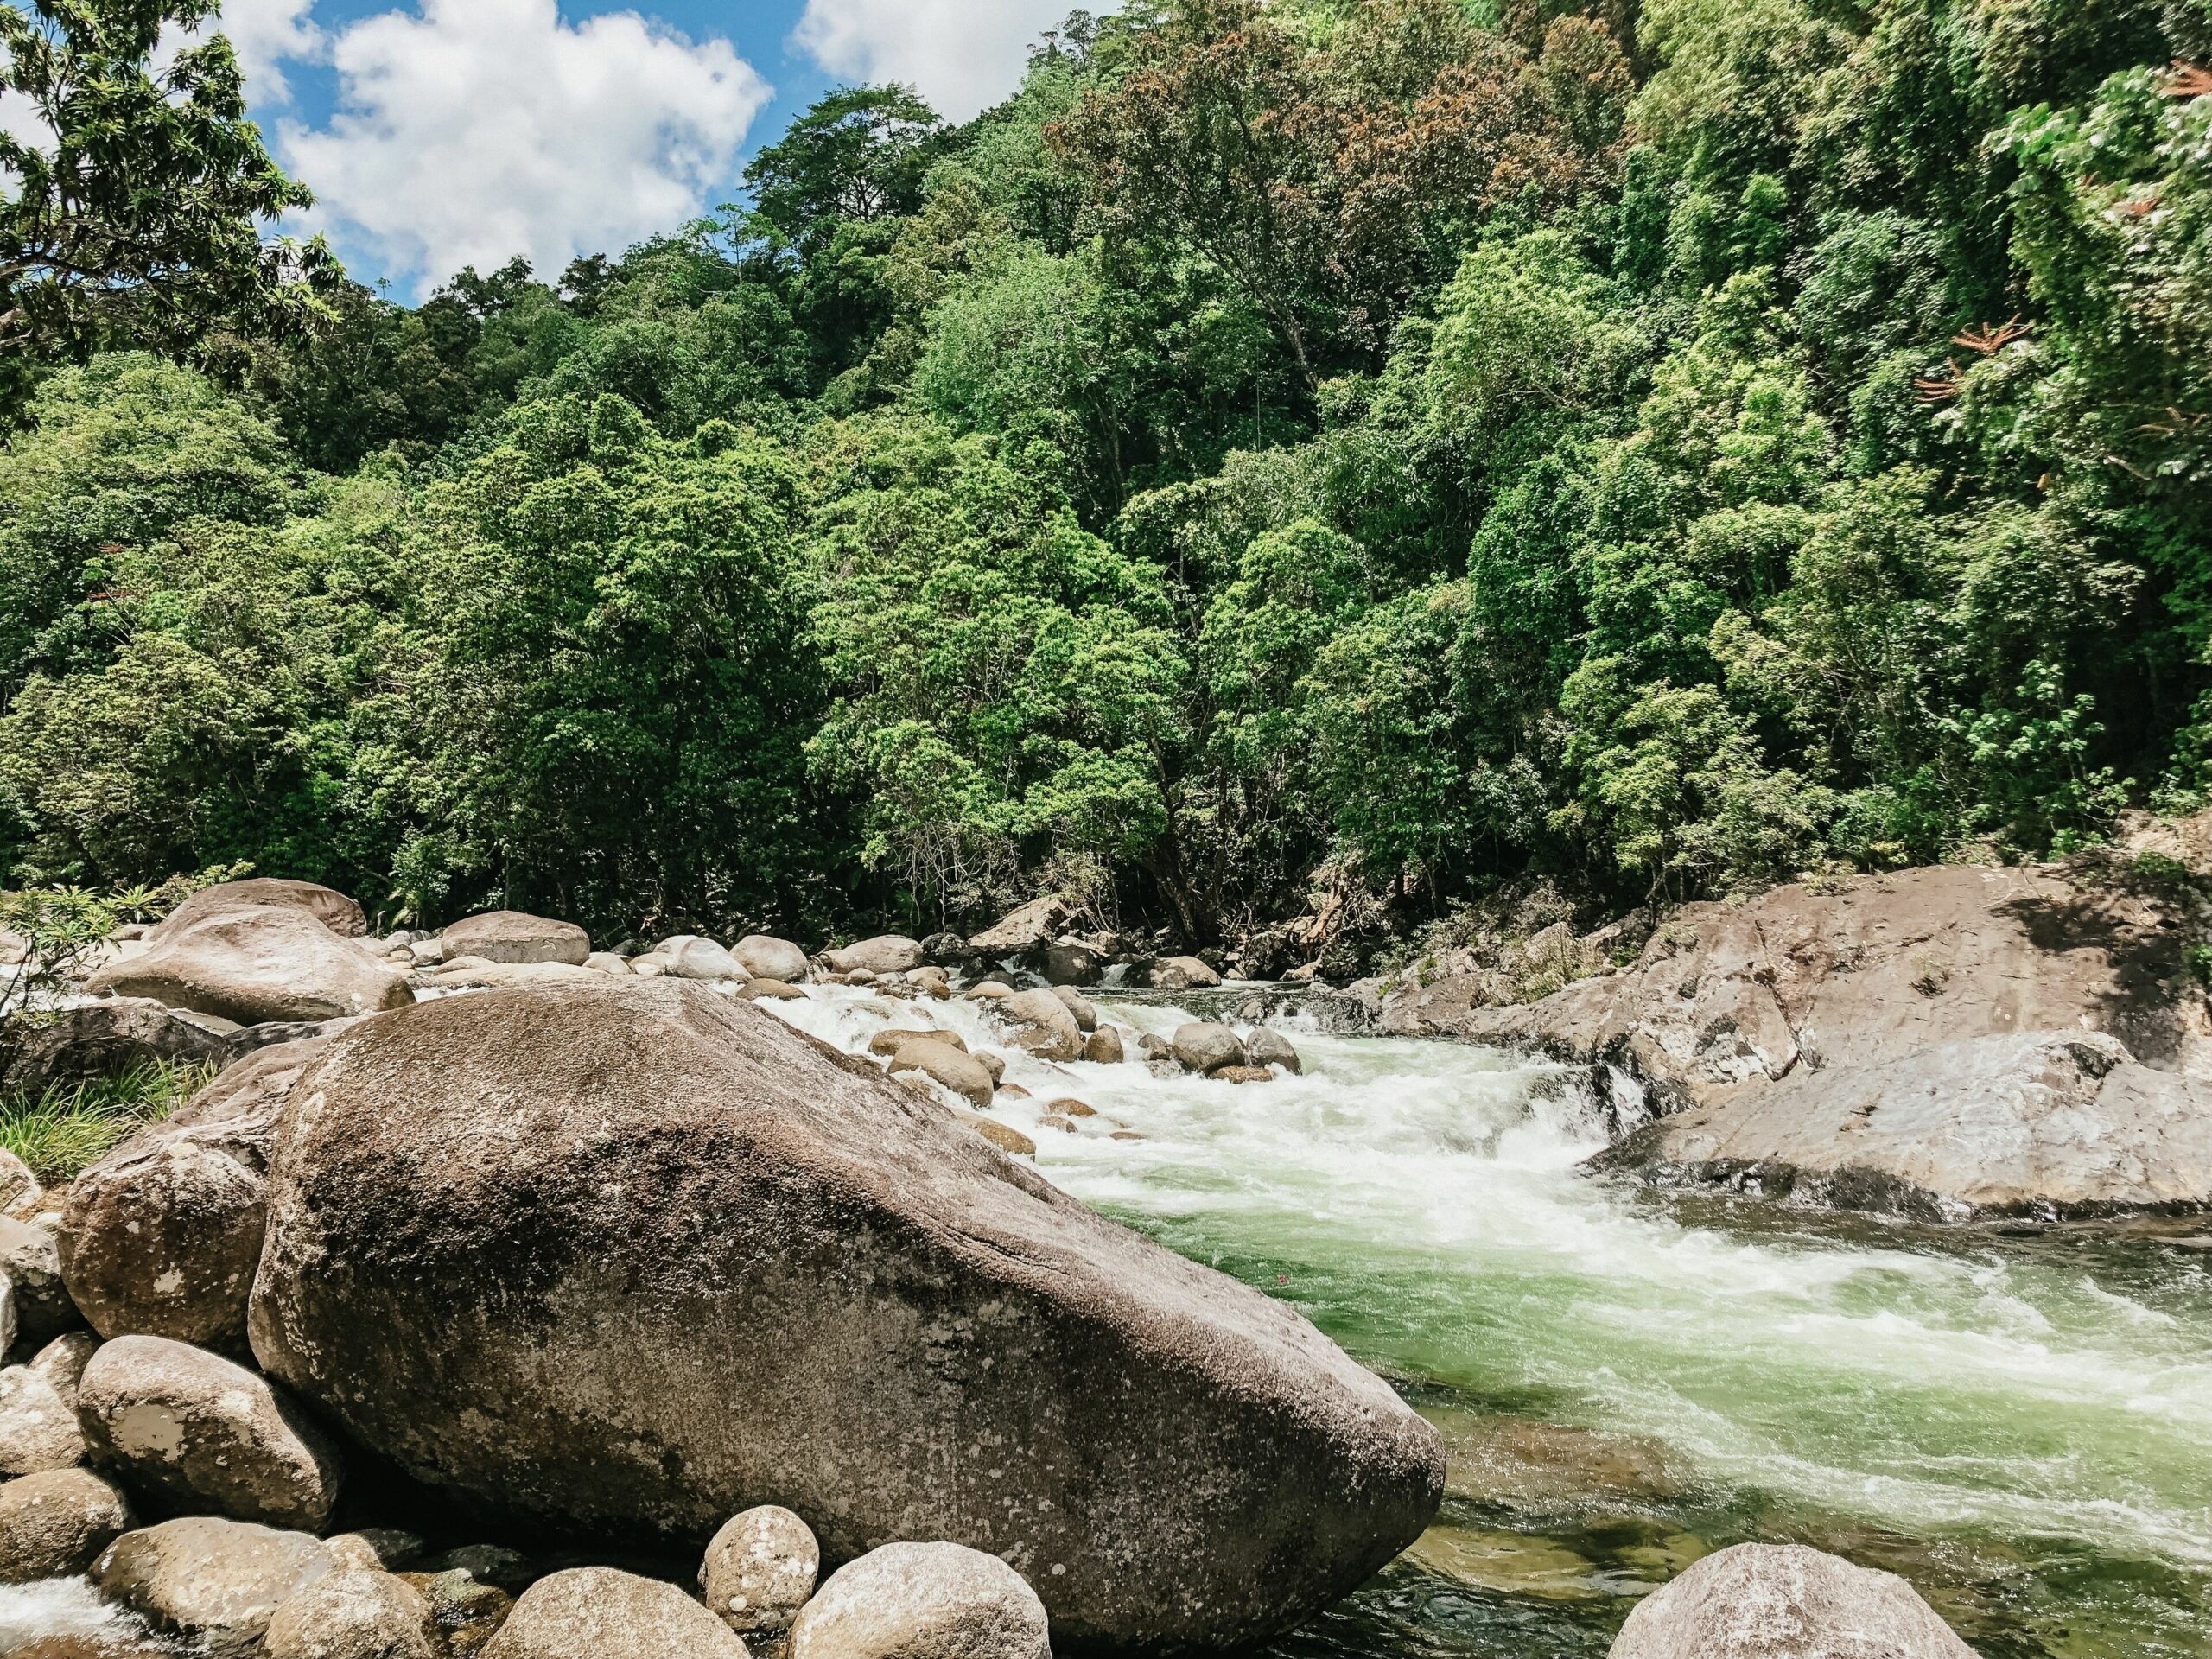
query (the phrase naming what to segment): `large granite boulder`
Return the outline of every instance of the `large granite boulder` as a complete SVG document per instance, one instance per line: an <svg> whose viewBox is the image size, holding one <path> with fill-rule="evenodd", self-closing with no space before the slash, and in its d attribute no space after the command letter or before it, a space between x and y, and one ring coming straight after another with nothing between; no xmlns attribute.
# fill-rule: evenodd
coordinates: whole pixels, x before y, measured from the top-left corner
<svg viewBox="0 0 2212 1659"><path fill-rule="evenodd" d="M444 928L441 939L449 957L471 957L494 963L511 964L560 963L581 968L592 952L586 930L571 923L509 910L474 915Z"/></svg>
<svg viewBox="0 0 2212 1659"><path fill-rule="evenodd" d="M1707 1103L1808 1068L1878 1064L1974 1038L2041 1032L2110 1033L2146 1065L2177 1070L2212 1053L2212 1026L2183 957L2186 938L2160 894L2116 879L2082 880L2062 868L1989 868L1950 866L1857 878L1827 888L1783 887L1742 903L1688 906L1655 932L1634 967L1573 984L1534 1004L1487 1007L1483 976L1449 976L1394 994L1378 1023L1389 1034L1444 1036L1536 1050L1569 1063L1611 1065L1645 1087L1662 1110Z"/></svg>
<svg viewBox="0 0 2212 1659"><path fill-rule="evenodd" d="M810 964L805 952L796 944L770 936L753 935L740 939L729 950L748 976L793 986L804 982L810 974Z"/></svg>
<svg viewBox="0 0 2212 1659"><path fill-rule="evenodd" d="M1985 1037L1872 1065L1798 1071L1780 1083L1657 1121L1590 1162L1592 1171L1630 1171L1660 1185L1713 1186L1802 1203L1948 1222L1986 1216L2065 1217L2212 1206L2212 1082L2142 1067L2113 1037L2058 1033Z"/></svg>
<svg viewBox="0 0 2212 1659"><path fill-rule="evenodd" d="M52 1090L68 1091L89 1083L123 1077L137 1069L155 1065L221 1065L233 1052L227 1038L151 999L118 997L52 1011L16 1015L0 1023L0 1088L37 1097Z"/></svg>
<svg viewBox="0 0 2212 1659"><path fill-rule="evenodd" d="M1975 1659L1975 1656L1905 1580L1802 1546L1740 1545L1706 1557L1636 1605L1610 1651L1609 1659Z"/></svg>
<svg viewBox="0 0 2212 1659"><path fill-rule="evenodd" d="M212 1352L158 1337L130 1336L105 1344L92 1355L79 1382L77 1414L95 1463L117 1473L130 1489L162 1510L220 1514L238 1519L319 1533L328 1525L341 1487L343 1465L336 1448L295 1402L265 1378Z"/></svg>
<svg viewBox="0 0 2212 1659"><path fill-rule="evenodd" d="M207 1347L238 1350L245 1345L246 1302L260 1257L265 1219L266 1166L270 1142L291 1091L328 1039L318 1039L267 1049L227 1070L168 1121L142 1130L92 1164L70 1188L59 1241L61 1276L78 1310L104 1338L144 1332Z"/></svg>
<svg viewBox="0 0 2212 1659"><path fill-rule="evenodd" d="M156 943L188 930L205 916L241 906L296 909L311 916L340 938L361 938L368 931L361 906L346 895L319 884L278 879L259 878L212 886L191 895L147 936Z"/></svg>
<svg viewBox="0 0 2212 1659"><path fill-rule="evenodd" d="M288 1115L271 1179L269 1234L252 1305L252 1346L264 1368L416 1479L485 1504L593 1528L705 1539L734 1511L776 1502L804 1516L833 1564L898 1539L942 1538L1001 1555L1039 1589L1065 1644L1162 1650L1241 1646L1285 1628L1357 1586L1421 1532L1439 1502L1444 1466L1436 1433L1290 1308L1108 1222L986 1145L938 1108L752 1007L682 981L643 980L429 1002L334 1037Z"/></svg>
<svg viewBox="0 0 2212 1659"><path fill-rule="evenodd" d="M1058 939L1073 914L1073 906L1060 895L1046 895L1016 908L991 927L967 940L967 950L976 956L994 958L1027 958L1046 948Z"/></svg>
<svg viewBox="0 0 2212 1659"><path fill-rule="evenodd" d="M86 982L96 995L146 998L251 1026L265 1022L321 1021L403 1007L414 1001L408 977L334 932L304 906L234 902L181 910L153 935L147 951L100 969Z"/></svg>
<svg viewBox="0 0 2212 1659"><path fill-rule="evenodd" d="M1072 1011L1051 989L1014 992L996 1001L996 1010L1010 1024L1014 1042L1031 1052L1048 1060L1068 1061L1080 1058L1084 1049L1081 1028Z"/></svg>
<svg viewBox="0 0 2212 1659"><path fill-rule="evenodd" d="M101 1594L162 1629L188 1634L212 1656L256 1652L276 1609L335 1570L332 1556L313 1535L213 1517L189 1516L124 1534L108 1547L92 1573Z"/></svg>

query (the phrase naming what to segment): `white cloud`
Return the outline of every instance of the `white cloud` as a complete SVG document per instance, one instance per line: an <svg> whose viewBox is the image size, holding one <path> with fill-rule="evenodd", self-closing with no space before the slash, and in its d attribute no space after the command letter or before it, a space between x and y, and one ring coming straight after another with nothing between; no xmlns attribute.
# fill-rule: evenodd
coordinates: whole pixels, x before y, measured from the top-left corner
<svg viewBox="0 0 2212 1659"><path fill-rule="evenodd" d="M229 38L254 96L274 102L289 102L289 89L277 66L285 60L305 60L317 55L321 45L321 33L307 17L315 0L224 0L219 18L214 26Z"/></svg>
<svg viewBox="0 0 2212 1659"><path fill-rule="evenodd" d="M327 56L340 79L338 109L325 129L284 122L280 142L289 168L319 194L315 221L372 244L397 274L442 279L467 264L488 269L520 252L550 278L576 253L616 251L646 234L674 228L709 205L709 191L730 175L744 135L772 91L726 40L694 43L631 12L562 22L554 0L423 0L419 13L391 11L361 20L327 37ZM280 10L285 0L261 0L265 10Z"/></svg>
<svg viewBox="0 0 2212 1659"><path fill-rule="evenodd" d="M915 87L944 117L963 121L1009 97L1020 83L1029 49L1044 33L1065 19L1076 0L810 0L793 35L793 42L830 73L855 82L906 84ZM1109 1L1088 7L1096 13L1116 10Z"/></svg>

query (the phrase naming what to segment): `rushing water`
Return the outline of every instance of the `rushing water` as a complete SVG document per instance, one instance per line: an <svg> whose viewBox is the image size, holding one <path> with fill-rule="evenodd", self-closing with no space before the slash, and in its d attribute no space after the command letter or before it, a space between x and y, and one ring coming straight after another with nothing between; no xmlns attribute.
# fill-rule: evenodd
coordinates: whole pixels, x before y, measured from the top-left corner
<svg viewBox="0 0 2212 1659"><path fill-rule="evenodd" d="M1909 1576L1987 1659L2212 1654L2212 1237L2196 1233L1928 1231L1659 1198L1588 1180L1573 1167L1601 1142L1551 1069L1466 1046L1327 1035L1291 1027L1306 1075L1252 1086L1153 1076L1143 1065L1050 1066L1007 1048L1007 1076L1037 1097L995 1113L1033 1134L1051 1179L1176 1249L1293 1302L1437 1422L1451 1452L1449 1497L1433 1531L1351 1603L1278 1647L1284 1656L1427 1655L1535 1659L1603 1654L1633 1599L1709 1550L1748 1539L1812 1543ZM996 1042L973 1004L893 1003L842 990L781 1011L820 1035L855 1049L884 1025L945 1024L976 1045ZM1076 1096L1103 1114L1071 1135L1036 1125L1053 1096ZM1134 1002L1110 1006L1116 1020L1165 1033L1189 1014Z"/></svg>

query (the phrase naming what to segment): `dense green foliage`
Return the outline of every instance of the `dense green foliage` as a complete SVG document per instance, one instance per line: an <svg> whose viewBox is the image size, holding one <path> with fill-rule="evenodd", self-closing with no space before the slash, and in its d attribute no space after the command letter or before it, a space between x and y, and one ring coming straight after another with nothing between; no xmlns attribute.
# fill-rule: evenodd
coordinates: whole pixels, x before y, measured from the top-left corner
<svg viewBox="0 0 2212 1659"><path fill-rule="evenodd" d="M23 878L117 884L235 861L348 887L396 918L500 902L558 908L601 926L959 921L1050 883L1205 945L1307 911L1397 923L1535 875L1597 902L1721 893L1813 869L2041 855L2097 838L2124 807L2212 799L2212 85L2208 0L1177 0L1064 29L1007 105L950 129L897 88L837 93L754 162L749 208L538 282L524 266L461 276L413 310L353 290L308 340L238 336L187 366L128 353L48 367L0 467L0 825Z"/></svg>

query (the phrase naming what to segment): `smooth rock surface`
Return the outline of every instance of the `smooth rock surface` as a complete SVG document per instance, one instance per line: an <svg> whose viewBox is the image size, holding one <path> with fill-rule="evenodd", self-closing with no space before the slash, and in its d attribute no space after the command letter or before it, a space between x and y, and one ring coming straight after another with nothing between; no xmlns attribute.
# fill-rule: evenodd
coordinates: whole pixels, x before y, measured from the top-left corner
<svg viewBox="0 0 2212 1659"><path fill-rule="evenodd" d="M851 1561L832 1574L800 1615L791 1634L791 1659L1050 1659L1052 1650L1046 1609L1033 1589L1013 1567L996 1556L950 1543L894 1542Z"/></svg>
<svg viewBox="0 0 2212 1659"><path fill-rule="evenodd" d="M1067 900L1058 895L1046 895L1018 907L990 928L970 938L967 949L976 956L992 957L1020 957L1042 950L1054 941L1065 927L1073 912Z"/></svg>
<svg viewBox="0 0 2212 1659"><path fill-rule="evenodd" d="M927 956L919 942L906 936L879 936L826 953L825 958L834 971L842 974L865 972L877 976L908 972L925 964Z"/></svg>
<svg viewBox="0 0 2212 1659"><path fill-rule="evenodd" d="M51 1090L72 1091L89 1083L123 1077L136 1069L159 1065L219 1065L229 1058L232 1047L224 1037L175 1013L158 1001L138 997L117 997L63 1009L16 1015L0 1025L0 1087L35 1098Z"/></svg>
<svg viewBox="0 0 2212 1659"><path fill-rule="evenodd" d="M86 1448L75 1413L47 1377L24 1365L0 1370L0 1475L16 1477L73 1467L83 1462Z"/></svg>
<svg viewBox="0 0 2212 1659"><path fill-rule="evenodd" d="M340 1034L298 1091L274 1166L268 1242L253 1299L253 1346L264 1368L335 1417L351 1435L423 1480L543 1518L704 1539L731 1514L765 1501L801 1509L832 1560L914 1536L963 1541L1027 1569L1069 1644L1176 1649L1240 1645L1283 1628L1354 1587L1421 1531L1439 1501L1444 1469L1436 1433L1289 1308L1104 1220L978 1141L949 1115L750 1006L678 981L435 1001Z"/></svg>
<svg viewBox="0 0 2212 1659"><path fill-rule="evenodd" d="M696 936L677 936L656 945L653 954L666 962L665 973L673 977L711 982L743 981L750 976L741 963L729 951L713 940Z"/></svg>
<svg viewBox="0 0 2212 1659"><path fill-rule="evenodd" d="M1660 1185L1719 1186L1802 1203L1946 1222L1992 1215L2057 1217L2212 1205L2212 1082L2139 1066L2115 1039L2097 1034L2030 1033L1977 1039L1874 1065L1798 1071L1784 1081L1660 1120L1592 1161L1593 1171L1630 1171Z"/></svg>
<svg viewBox="0 0 2212 1659"><path fill-rule="evenodd" d="M763 1505L734 1516L708 1544L698 1581L709 1610L740 1634L787 1630L815 1590L820 1566L819 1548L812 1531L797 1514L776 1505Z"/></svg>
<svg viewBox="0 0 2212 1659"><path fill-rule="evenodd" d="M1150 976L1153 988L1169 992L1217 988L1222 983L1221 976L1204 962L1195 957L1178 957L1154 963Z"/></svg>
<svg viewBox="0 0 2212 1659"><path fill-rule="evenodd" d="M921 1038L901 1044L891 1060L889 1069L893 1076L906 1071L918 1071L968 1101L979 1110L989 1105L996 1087L990 1072L976 1059L947 1044L931 1038Z"/></svg>
<svg viewBox="0 0 2212 1659"><path fill-rule="evenodd" d="M671 1585L603 1567L583 1567L552 1574L528 1589L484 1651L485 1659L747 1659L742 1640L706 1609Z"/></svg>
<svg viewBox="0 0 2212 1659"><path fill-rule="evenodd" d="M347 895L315 883L270 878L257 878L213 886L190 895L147 936L156 942L188 929L204 917L239 905L296 909L310 916L341 938L360 938L367 934L366 919L359 904Z"/></svg>
<svg viewBox="0 0 2212 1659"><path fill-rule="evenodd" d="M219 1513L239 1520L319 1533L327 1526L342 1484L343 1465L337 1448L297 1404L265 1378L213 1353L158 1337L129 1336L107 1343L93 1355L79 1382L77 1415L96 1464L116 1471L132 1491L165 1509Z"/></svg>
<svg viewBox="0 0 2212 1659"><path fill-rule="evenodd" d="M84 1369L101 1341L94 1332L81 1329L60 1335L40 1350L29 1363L29 1369L45 1378L71 1410L75 1409L79 1382Z"/></svg>
<svg viewBox="0 0 2212 1659"><path fill-rule="evenodd" d="M85 1323L66 1286L56 1236L46 1229L14 1217L0 1217L0 1271L13 1287L18 1338L41 1344Z"/></svg>
<svg viewBox="0 0 2212 1659"><path fill-rule="evenodd" d="M213 1517L191 1516L124 1534L105 1550L92 1573L101 1593L162 1628L194 1634L218 1656L247 1653L257 1645L276 1609L334 1571L330 1555L313 1535Z"/></svg>
<svg viewBox="0 0 2212 1659"><path fill-rule="evenodd" d="M996 1001L995 1007L1012 1027L1014 1042L1040 1058L1058 1061L1077 1060L1083 1052L1083 1034L1075 1016L1051 989L1015 992Z"/></svg>
<svg viewBox="0 0 2212 1659"><path fill-rule="evenodd" d="M1246 1052L1242 1039L1227 1026L1211 1022L1197 1022L1179 1027L1170 1039L1173 1056L1185 1069L1205 1075L1230 1067L1240 1067L1246 1064Z"/></svg>
<svg viewBox="0 0 2212 1659"><path fill-rule="evenodd" d="M792 986L803 984L810 974L810 963L804 951L794 943L770 936L751 935L740 939L730 949L730 953L750 977L772 981Z"/></svg>
<svg viewBox="0 0 2212 1659"><path fill-rule="evenodd" d="M86 985L96 995L149 998L175 1007L192 1008L250 1026L270 1021L319 1021L404 1007L414 1001L406 975L372 958L322 924L306 908L239 903L208 909L179 927L183 911L158 930L149 950L134 958L110 964L91 976Z"/></svg>
<svg viewBox="0 0 2212 1659"><path fill-rule="evenodd" d="M136 1524L127 1499L118 1487L86 1469L66 1468L29 1475L0 1484L0 1583L18 1584L84 1573L113 1539Z"/></svg>
<svg viewBox="0 0 2212 1659"><path fill-rule="evenodd" d="M1972 1649L1955 1634L1903 1578L1867 1569L1810 1548L1749 1544L1726 1549L1697 1561L1675 1580L1637 1603L1610 1651L1609 1659L1977 1659Z"/></svg>
<svg viewBox="0 0 2212 1659"><path fill-rule="evenodd" d="M1247 1063L1255 1067L1280 1066L1294 1074L1302 1072L1302 1062L1294 1046L1286 1036L1271 1027L1258 1027L1242 1039Z"/></svg>
<svg viewBox="0 0 2212 1659"><path fill-rule="evenodd" d="M334 1571L281 1605L271 1617L261 1646L264 1659L445 1659L446 1644L433 1619L429 1602L417 1590L385 1572Z"/></svg>
<svg viewBox="0 0 2212 1659"><path fill-rule="evenodd" d="M208 1347L243 1347L247 1300L260 1257L265 1219L266 1162L272 1136L294 1087L328 1039L320 1039L266 1049L226 1071L166 1123L149 1126L101 1157L70 1188L60 1242L61 1274L73 1302L102 1337L149 1333Z"/></svg>
<svg viewBox="0 0 2212 1659"><path fill-rule="evenodd" d="M1110 1026L1102 1026L1086 1037L1082 1058L1088 1062L1101 1064L1122 1064L1125 1058L1125 1050L1121 1031Z"/></svg>
<svg viewBox="0 0 2212 1659"><path fill-rule="evenodd" d="M1537 1051L1570 1064L1609 1064L1643 1084L1664 1110L1708 1103L1806 1069L1876 1065L1980 1037L2043 1032L2110 1033L2146 1065L2212 1072L2212 1018L2183 957L2187 936L2156 899L2114 884L2077 881L2059 867L2001 868L1944 866L1849 880L1827 891L1783 886L1742 903L1686 906L1653 934L1635 966L1607 976L1584 980L1534 1004L1485 1007L1483 976L1449 976L1392 994L1378 1023L1387 1035L1440 1035Z"/></svg>
<svg viewBox="0 0 2212 1659"><path fill-rule="evenodd" d="M1051 988L1053 994L1075 1019L1079 1031L1087 1035L1098 1028L1099 1016L1096 1005L1071 986L1056 983Z"/></svg>
<svg viewBox="0 0 2212 1659"><path fill-rule="evenodd" d="M440 937L450 957L471 956L490 963L518 965L550 963L582 967L592 952L586 930L572 923L512 911L501 911L468 917L445 928Z"/></svg>

